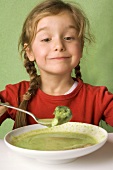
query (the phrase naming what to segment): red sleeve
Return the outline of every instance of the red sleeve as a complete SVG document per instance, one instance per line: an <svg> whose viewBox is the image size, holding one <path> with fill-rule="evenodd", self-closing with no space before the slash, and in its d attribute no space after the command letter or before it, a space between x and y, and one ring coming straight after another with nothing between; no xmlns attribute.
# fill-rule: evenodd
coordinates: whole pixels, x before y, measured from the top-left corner
<svg viewBox="0 0 113 170"><path fill-rule="evenodd" d="M10 105L17 107L18 107L19 104L22 99L23 95L27 90L29 86L29 82L25 81L12 85L10 84L6 86L5 90L1 91L0 94L0 99L2 102L6 102L10 103ZM12 118L14 121L16 112L14 109L8 109L0 118L0 124L7 118Z"/></svg>
<svg viewBox="0 0 113 170"><path fill-rule="evenodd" d="M98 94L98 101L97 102L99 103L99 107L101 111L102 114L103 112L103 116L102 119L107 123L112 126L113 126L113 94L109 92L107 88L106 87L102 87L101 86L100 91Z"/></svg>

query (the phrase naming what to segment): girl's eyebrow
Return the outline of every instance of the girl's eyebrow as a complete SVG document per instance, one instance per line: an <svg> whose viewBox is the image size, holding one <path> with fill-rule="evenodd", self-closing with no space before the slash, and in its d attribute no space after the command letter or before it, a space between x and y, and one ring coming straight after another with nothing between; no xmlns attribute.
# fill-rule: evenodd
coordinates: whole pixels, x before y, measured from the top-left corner
<svg viewBox="0 0 113 170"><path fill-rule="evenodd" d="M65 31L69 30L70 29L74 29L76 32L76 27L74 25L70 25L65 27ZM49 30L49 27L45 26L46 27L39 28L36 33L38 33L45 30Z"/></svg>
<svg viewBox="0 0 113 170"><path fill-rule="evenodd" d="M49 30L49 28L45 26L46 27L43 27L39 29L38 29L36 33L38 33L44 30Z"/></svg>
<svg viewBox="0 0 113 170"><path fill-rule="evenodd" d="M66 27L65 30L72 29L76 30L76 27L74 25L70 25Z"/></svg>

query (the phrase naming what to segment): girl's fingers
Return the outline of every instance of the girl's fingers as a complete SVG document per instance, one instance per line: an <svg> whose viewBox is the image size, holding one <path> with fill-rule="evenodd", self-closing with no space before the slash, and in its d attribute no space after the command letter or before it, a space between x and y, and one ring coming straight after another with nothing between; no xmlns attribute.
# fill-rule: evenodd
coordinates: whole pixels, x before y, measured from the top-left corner
<svg viewBox="0 0 113 170"><path fill-rule="evenodd" d="M6 112L7 108L4 106L0 106L0 116L1 116ZM7 102L7 104L8 104L8 103Z"/></svg>

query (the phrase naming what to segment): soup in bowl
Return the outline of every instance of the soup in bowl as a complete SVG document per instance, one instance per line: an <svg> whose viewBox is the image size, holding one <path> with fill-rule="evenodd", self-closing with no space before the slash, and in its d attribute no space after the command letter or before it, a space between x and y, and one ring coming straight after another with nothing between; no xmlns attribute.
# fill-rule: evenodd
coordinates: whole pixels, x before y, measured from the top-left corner
<svg viewBox="0 0 113 170"><path fill-rule="evenodd" d="M10 132L5 136L4 140L7 146L11 149L15 151L19 154L29 157L31 157L43 162L50 163L64 163L69 162L76 159L76 158L81 156L86 155L95 151L104 145L107 139L108 135L106 131L102 128L94 125L83 123L72 122L68 122L61 125L48 128L44 126L38 124L26 126L21 128L16 129Z"/></svg>

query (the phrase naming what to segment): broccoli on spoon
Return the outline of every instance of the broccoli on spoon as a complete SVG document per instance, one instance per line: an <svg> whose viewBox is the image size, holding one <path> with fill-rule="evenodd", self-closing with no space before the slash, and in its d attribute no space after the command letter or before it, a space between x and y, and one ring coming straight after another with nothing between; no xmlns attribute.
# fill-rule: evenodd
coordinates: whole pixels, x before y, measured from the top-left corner
<svg viewBox="0 0 113 170"><path fill-rule="evenodd" d="M54 119L52 120L52 124L50 125L55 126L56 126L67 122L71 120L72 116L72 113L70 109L66 106L57 106L55 109L53 114L55 115Z"/></svg>

